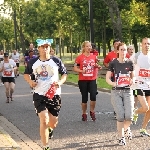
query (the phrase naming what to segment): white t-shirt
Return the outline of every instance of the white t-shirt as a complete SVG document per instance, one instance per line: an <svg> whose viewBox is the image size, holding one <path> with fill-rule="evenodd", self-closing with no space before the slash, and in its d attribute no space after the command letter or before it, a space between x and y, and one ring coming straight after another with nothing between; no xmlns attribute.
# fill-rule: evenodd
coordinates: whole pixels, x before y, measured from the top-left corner
<svg viewBox="0 0 150 150"><path fill-rule="evenodd" d="M2 68L4 65L4 71L2 72L2 76L5 77L15 77L14 73L14 69L12 68L16 67L16 62L15 64L14 60L11 59L10 58L8 63L4 63L4 62L3 60L0 64L0 68Z"/></svg>
<svg viewBox="0 0 150 150"><path fill-rule="evenodd" d="M50 59L46 61L41 61L38 57L30 60L25 71L25 74L31 74L35 75L35 79L37 83L37 85L34 89L34 92L39 94L40 95L45 95L48 90L54 82L58 82L59 80L59 74L64 75L62 74L67 74L66 68L65 68L63 64L59 58L53 57ZM60 87L56 89L55 94L56 95L60 95L61 93L61 89Z"/></svg>
<svg viewBox="0 0 150 150"><path fill-rule="evenodd" d="M18 53L14 54L13 52L11 55L12 57L11 58L17 63L21 62L20 61L20 54Z"/></svg>
<svg viewBox="0 0 150 150"><path fill-rule="evenodd" d="M136 63L135 66L135 76L137 81L136 86L137 89L150 90L150 53L149 51L147 55L144 55L141 51L137 58L134 57Z"/></svg>

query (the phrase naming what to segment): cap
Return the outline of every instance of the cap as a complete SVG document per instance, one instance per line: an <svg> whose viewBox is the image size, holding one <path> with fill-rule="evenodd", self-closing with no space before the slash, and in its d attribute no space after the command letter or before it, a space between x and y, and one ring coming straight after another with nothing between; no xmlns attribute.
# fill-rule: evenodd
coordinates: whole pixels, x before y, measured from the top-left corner
<svg viewBox="0 0 150 150"><path fill-rule="evenodd" d="M10 55L7 53L8 52L4 53L4 57L8 57Z"/></svg>
<svg viewBox="0 0 150 150"><path fill-rule="evenodd" d="M53 43L53 39L44 39L46 40L40 39L38 39L36 40L38 47L44 45L51 45Z"/></svg>
<svg viewBox="0 0 150 150"><path fill-rule="evenodd" d="M113 46L115 42L121 42L121 40L119 39L115 39L113 42Z"/></svg>

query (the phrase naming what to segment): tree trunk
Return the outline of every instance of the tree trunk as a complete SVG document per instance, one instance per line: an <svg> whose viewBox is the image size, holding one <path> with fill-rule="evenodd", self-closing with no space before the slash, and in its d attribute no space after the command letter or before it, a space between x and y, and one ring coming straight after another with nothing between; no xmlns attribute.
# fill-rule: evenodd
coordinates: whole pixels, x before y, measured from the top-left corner
<svg viewBox="0 0 150 150"><path fill-rule="evenodd" d="M111 49L110 40L107 41L107 45L108 47L110 53L111 51Z"/></svg>
<svg viewBox="0 0 150 150"><path fill-rule="evenodd" d="M108 6L111 19L113 27L114 33L114 38L120 38L118 39L122 40L122 23L120 13L117 2L114 0L103 0L106 4Z"/></svg>
<svg viewBox="0 0 150 150"><path fill-rule="evenodd" d="M135 50L135 52L139 52L138 51L137 39L135 33L133 33L133 42Z"/></svg>

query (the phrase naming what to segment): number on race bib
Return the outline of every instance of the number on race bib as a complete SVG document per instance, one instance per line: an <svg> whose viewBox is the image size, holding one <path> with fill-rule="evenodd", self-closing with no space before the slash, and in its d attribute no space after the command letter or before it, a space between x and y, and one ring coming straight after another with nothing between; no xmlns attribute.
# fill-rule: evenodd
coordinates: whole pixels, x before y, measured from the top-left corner
<svg viewBox="0 0 150 150"><path fill-rule="evenodd" d="M139 74L140 77L150 77L150 70L142 69L140 69Z"/></svg>
<svg viewBox="0 0 150 150"><path fill-rule="evenodd" d="M4 71L4 76L11 76L12 75L12 71Z"/></svg>
<svg viewBox="0 0 150 150"><path fill-rule="evenodd" d="M117 85L130 85L130 77L118 77L117 81Z"/></svg>

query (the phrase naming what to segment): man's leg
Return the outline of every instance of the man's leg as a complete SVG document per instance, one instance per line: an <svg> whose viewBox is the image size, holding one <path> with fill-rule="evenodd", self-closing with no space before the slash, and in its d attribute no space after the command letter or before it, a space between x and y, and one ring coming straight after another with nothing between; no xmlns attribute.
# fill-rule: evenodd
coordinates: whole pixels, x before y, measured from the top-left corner
<svg viewBox="0 0 150 150"><path fill-rule="evenodd" d="M142 129L140 130L141 136L148 136L149 138L150 135L150 133L149 135L146 131L146 128L150 119L150 110L148 110L145 114L142 125ZM150 108L150 96L146 96L146 99L149 106Z"/></svg>
<svg viewBox="0 0 150 150"><path fill-rule="evenodd" d="M49 138L50 140L53 136L53 133L54 127L55 129L58 123L58 116L53 116L49 111L49 119L50 117L48 125L49 127Z"/></svg>
<svg viewBox="0 0 150 150"><path fill-rule="evenodd" d="M137 95L139 96L137 96L140 103L142 107L138 108L135 112L137 114L146 113L149 109L148 103L147 102L145 96Z"/></svg>
<svg viewBox="0 0 150 150"><path fill-rule="evenodd" d="M49 115L48 110L43 110L45 111L41 111L38 115L40 120L40 133L41 139L43 146L47 146L48 145L49 135L48 127L49 119Z"/></svg>

